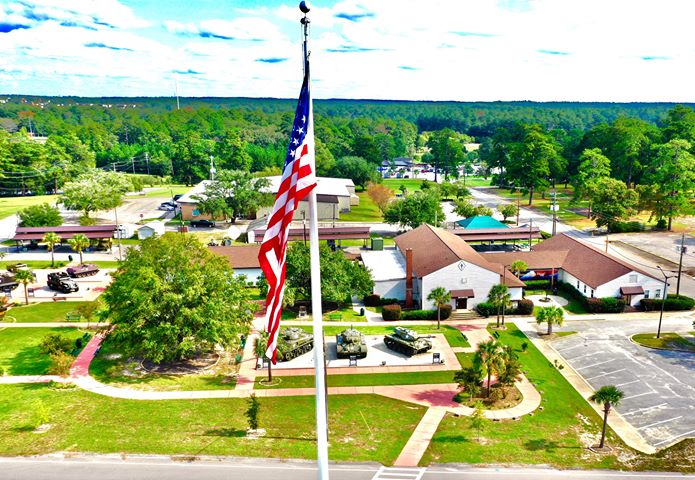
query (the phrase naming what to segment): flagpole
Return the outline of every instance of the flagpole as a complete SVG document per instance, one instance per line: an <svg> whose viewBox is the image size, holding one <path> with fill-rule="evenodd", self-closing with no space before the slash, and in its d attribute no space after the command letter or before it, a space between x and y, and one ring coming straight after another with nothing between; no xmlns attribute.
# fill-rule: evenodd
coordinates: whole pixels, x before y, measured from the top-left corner
<svg viewBox="0 0 695 480"><path fill-rule="evenodd" d="M324 347L324 339L322 321L321 288L319 250L319 240L317 218L317 206L315 189L312 189L308 196L309 218L311 290L313 326L314 348L316 414L317 454L319 479L328 480L329 476L328 463L328 437L327 404ZM306 2L302 1L299 6L304 16L301 20L303 31L303 50L304 72L309 80L309 60L308 41L309 25L310 21L306 15L310 9ZM313 130L313 107L310 107L310 117L311 127Z"/></svg>

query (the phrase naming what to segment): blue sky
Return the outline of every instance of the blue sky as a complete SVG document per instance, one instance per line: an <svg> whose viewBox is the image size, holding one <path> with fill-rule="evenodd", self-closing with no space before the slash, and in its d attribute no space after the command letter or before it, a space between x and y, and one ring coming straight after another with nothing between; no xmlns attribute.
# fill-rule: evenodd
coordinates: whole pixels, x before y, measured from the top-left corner
<svg viewBox="0 0 695 480"><path fill-rule="evenodd" d="M695 0L433 0L396 0L352 1L312 1L311 34L313 93L316 98L356 98L477 101L511 100L628 101L695 101L692 78L695 71L695 30L690 26L695 14ZM0 2L0 93L96 96L171 96L177 84L181 96L296 97L301 81L300 13L295 1L165 0L11 0Z"/></svg>

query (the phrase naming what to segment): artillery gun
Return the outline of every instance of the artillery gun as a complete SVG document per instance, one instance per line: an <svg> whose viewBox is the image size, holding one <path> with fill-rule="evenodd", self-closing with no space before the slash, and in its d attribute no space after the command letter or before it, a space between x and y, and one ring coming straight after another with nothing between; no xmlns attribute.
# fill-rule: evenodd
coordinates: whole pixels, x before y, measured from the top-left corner
<svg viewBox="0 0 695 480"><path fill-rule="evenodd" d="M421 337L413 330L402 327L396 327L392 334L387 334L384 338L384 342L387 347L392 350L410 357L411 356L426 352L432 349L432 343L425 338Z"/></svg>
<svg viewBox="0 0 695 480"><path fill-rule="evenodd" d="M358 358L365 358L367 355L368 346L366 344L364 336L361 332L353 328L349 328L342 331L340 334L336 335L336 349L338 358L348 358L351 356L355 356Z"/></svg>
<svg viewBox="0 0 695 480"><path fill-rule="evenodd" d="M288 361L312 350L314 346L314 339L312 335L299 328L293 327L282 329L279 334L277 357L279 361Z"/></svg>
<svg viewBox="0 0 695 480"><path fill-rule="evenodd" d="M67 268L67 272L69 276L73 278L77 278L95 275L99 272L99 268L93 264L81 264L75 267L71 267Z"/></svg>

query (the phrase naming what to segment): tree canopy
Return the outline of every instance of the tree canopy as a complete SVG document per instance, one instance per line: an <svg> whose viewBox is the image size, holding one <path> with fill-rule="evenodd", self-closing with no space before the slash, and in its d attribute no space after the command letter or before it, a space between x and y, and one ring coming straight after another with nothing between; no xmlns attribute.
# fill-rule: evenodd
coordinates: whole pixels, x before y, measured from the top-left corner
<svg viewBox="0 0 695 480"><path fill-rule="evenodd" d="M18 214L22 226L27 227L52 226L58 226L62 224L63 220L58 209L55 207L47 203L42 203L42 204L30 206L18 212Z"/></svg>
<svg viewBox="0 0 695 480"><path fill-rule="evenodd" d="M66 208L81 211L86 219L93 212L111 209L121 205L125 193L132 189L132 182L124 173L105 171L93 169L78 176L76 180L65 185L60 200Z"/></svg>
<svg viewBox="0 0 695 480"><path fill-rule="evenodd" d="M444 213L440 203L440 198L436 191L425 190L416 192L394 201L390 203L384 214L385 221L390 224L398 224L403 228L409 227L415 228L424 223L426 223L436 226L445 219Z"/></svg>
<svg viewBox="0 0 695 480"><path fill-rule="evenodd" d="M217 218L229 218L233 222L241 216L255 212L260 207L272 205L274 198L274 194L269 192L270 181L265 178L258 178L248 171L236 170L221 170L215 179L206 184L204 192L194 198L198 200L198 209L202 212Z"/></svg>

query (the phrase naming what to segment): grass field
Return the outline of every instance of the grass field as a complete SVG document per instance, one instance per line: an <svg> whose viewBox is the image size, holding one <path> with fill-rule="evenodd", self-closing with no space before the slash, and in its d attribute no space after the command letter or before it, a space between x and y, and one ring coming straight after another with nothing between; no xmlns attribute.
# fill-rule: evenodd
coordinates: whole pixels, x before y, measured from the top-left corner
<svg viewBox="0 0 695 480"><path fill-rule="evenodd" d="M6 312L4 321L12 321L20 323L59 322L65 322L67 313L75 312L80 305L87 304L91 302L44 302L40 303L32 304L28 306L23 305L14 307Z"/></svg>
<svg viewBox="0 0 695 480"><path fill-rule="evenodd" d="M667 332L665 333L661 333L660 338L656 339L656 333L651 333L637 334L632 336L632 340L637 343L644 346L658 348L676 350L683 350L695 353L695 345L676 333Z"/></svg>
<svg viewBox="0 0 695 480"><path fill-rule="evenodd" d="M55 204L58 197L57 195L43 195L41 196L32 196L10 197L0 197L0 219L5 218L27 207L44 203Z"/></svg>
<svg viewBox="0 0 695 480"><path fill-rule="evenodd" d="M369 374L327 375L327 381L328 387L357 386L405 385L448 383L454 383L453 378L455 371L451 370L444 370L440 371ZM274 376L273 381L280 381L272 386L266 386L259 382L268 377L257 377L254 387L258 389L275 388L313 388L315 379L313 375L306 376Z"/></svg>
<svg viewBox="0 0 695 480"><path fill-rule="evenodd" d="M4 260L0 262L0 268L6 269L8 265L19 263L23 263L30 269L39 269L62 268L69 263L65 261L60 261L56 260L52 268L50 260L45 261L43 260L30 260L10 261Z"/></svg>
<svg viewBox="0 0 695 480"><path fill-rule="evenodd" d="M84 332L75 328L5 328L0 331L0 367L4 367L8 375L37 375L46 374L50 363L50 358L39 351L39 344L44 337L50 334L59 333L73 340L82 336Z"/></svg>
<svg viewBox="0 0 695 480"><path fill-rule="evenodd" d="M314 420L314 397L260 398L260 427L267 430L266 436L258 439L246 439L246 399L225 399L142 401L116 399L92 394L81 390L55 391L40 385L13 385L0 387L0 431L8 433L0 437L0 455L34 455L59 451L71 452L212 455L314 459L316 454ZM328 403L330 436L331 442L329 453L331 460L354 461L378 461L389 465L396 459L424 412L425 408L386 398L370 395L330 396ZM33 406L38 399L50 407L52 428L43 435L33 434Z"/></svg>
<svg viewBox="0 0 695 480"><path fill-rule="evenodd" d="M161 185L163 186L153 187L150 191L149 189L143 197L154 198L162 198L171 199L174 195L187 193L193 187L182 185Z"/></svg>
<svg viewBox="0 0 695 480"><path fill-rule="evenodd" d="M360 199L359 205L351 207L351 211L348 213L340 213L340 221L349 222L361 221L368 222L383 222L383 215L379 209L366 192L358 192L357 194Z"/></svg>

